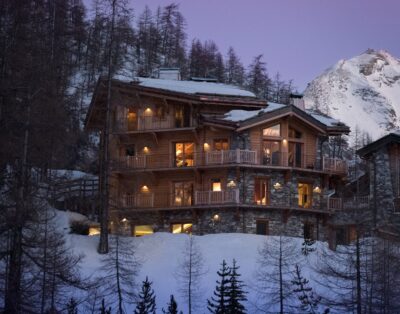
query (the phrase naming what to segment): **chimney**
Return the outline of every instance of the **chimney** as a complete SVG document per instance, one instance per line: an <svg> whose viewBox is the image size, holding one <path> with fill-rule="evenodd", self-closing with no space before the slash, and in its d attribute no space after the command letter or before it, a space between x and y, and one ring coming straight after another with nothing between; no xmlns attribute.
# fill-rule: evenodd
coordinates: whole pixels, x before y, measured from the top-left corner
<svg viewBox="0 0 400 314"><path fill-rule="evenodd" d="M302 94L290 94L290 104L297 107L302 110L304 111L305 109L305 103Z"/></svg>
<svg viewBox="0 0 400 314"><path fill-rule="evenodd" d="M157 77L160 79L171 80L181 80L180 69L178 68L159 68Z"/></svg>

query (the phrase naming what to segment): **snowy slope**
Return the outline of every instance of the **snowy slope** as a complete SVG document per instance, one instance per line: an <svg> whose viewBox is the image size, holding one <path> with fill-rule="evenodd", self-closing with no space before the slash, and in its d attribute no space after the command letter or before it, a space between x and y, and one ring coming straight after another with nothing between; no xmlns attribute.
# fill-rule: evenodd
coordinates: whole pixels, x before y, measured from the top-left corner
<svg viewBox="0 0 400 314"><path fill-rule="evenodd" d="M258 313L255 307L261 300L254 289L254 285L256 281L255 272L257 268L258 251L267 240L270 246L278 238L246 234L214 234L216 235L195 236L195 240L204 258L206 272L201 281L201 289L204 293L201 302L202 306L193 313L208 313L206 306L206 301L212 295L217 277L216 273L223 258L230 265L234 257L240 267L241 278L247 286L248 296L247 308L249 313ZM187 313L186 306L179 293L179 284L176 278L176 273L189 236L185 234L156 233L156 234L139 238L127 238L136 248L137 255L142 261L138 282L143 281L147 275L152 282L157 298L157 313L161 313L161 307L165 308L171 294L174 294L183 313ZM95 278L101 275L101 255L97 254L98 236L91 237L69 234L68 222L79 218L75 213L57 211L59 228L65 232L67 242L73 249L75 253L84 255L82 266L82 274ZM287 238L287 240L292 239L295 243L298 253L291 262L293 266L297 263L301 266L303 275L309 279L312 286L321 293L325 292L323 287L318 287L315 281L315 272L313 268L317 264L321 252L326 249L326 243L316 243L317 250L306 257L301 254L301 245L304 240L297 238ZM132 313L134 306L126 306L127 313ZM270 310L276 311L276 307Z"/></svg>
<svg viewBox="0 0 400 314"><path fill-rule="evenodd" d="M361 130L369 133L374 140L389 131L400 127L400 60L394 57L385 51L368 50L364 53L348 60L342 60L327 70L311 82L304 93L307 108L318 109L350 126L353 132L357 125Z"/></svg>

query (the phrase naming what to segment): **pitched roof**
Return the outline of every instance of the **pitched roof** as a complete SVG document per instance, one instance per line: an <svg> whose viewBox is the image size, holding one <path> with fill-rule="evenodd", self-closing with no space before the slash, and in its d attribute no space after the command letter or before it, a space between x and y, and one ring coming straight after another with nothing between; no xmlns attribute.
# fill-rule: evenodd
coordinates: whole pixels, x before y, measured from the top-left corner
<svg viewBox="0 0 400 314"><path fill-rule="evenodd" d="M400 143L400 130L393 132L386 135L373 142L370 143L358 150L357 149L357 154L362 157L366 157L372 153L377 151L383 147L389 145L387 144L396 143Z"/></svg>

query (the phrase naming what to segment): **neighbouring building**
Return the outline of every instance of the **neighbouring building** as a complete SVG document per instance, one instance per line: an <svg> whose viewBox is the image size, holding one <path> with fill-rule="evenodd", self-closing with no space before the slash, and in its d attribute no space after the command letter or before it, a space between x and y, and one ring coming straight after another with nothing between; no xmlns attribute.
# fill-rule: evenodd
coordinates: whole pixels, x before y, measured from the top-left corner
<svg viewBox="0 0 400 314"><path fill-rule="evenodd" d="M109 153L111 161L109 166L110 200L109 208L111 233L118 225L125 234L139 236L160 231L166 232L203 234L222 232L238 232L264 234L280 234L325 240L330 237L335 229L333 219L334 213L343 210L343 202L335 196L336 190L345 183L347 175L347 162L336 156L331 144L333 139L349 133L349 128L336 120L305 109L301 97L295 96L292 105L268 104L251 93L233 86L203 81L184 81L165 79L139 78L135 80L113 79L112 84L112 99ZM107 81L100 78L92 100L86 120L86 128L104 134Z"/></svg>
<svg viewBox="0 0 400 314"><path fill-rule="evenodd" d="M370 220L372 228L379 234L385 237L400 239L400 132L393 132L369 144L358 150L357 154L367 162L367 177L369 184L369 189L368 193L370 201Z"/></svg>

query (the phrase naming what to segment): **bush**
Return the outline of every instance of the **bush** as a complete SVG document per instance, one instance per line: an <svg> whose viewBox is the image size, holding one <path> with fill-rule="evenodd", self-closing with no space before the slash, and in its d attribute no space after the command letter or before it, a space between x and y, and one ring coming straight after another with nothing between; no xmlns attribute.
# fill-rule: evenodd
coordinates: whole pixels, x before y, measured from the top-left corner
<svg viewBox="0 0 400 314"><path fill-rule="evenodd" d="M70 233L81 235L88 235L89 233L89 223L86 221L75 220L70 222Z"/></svg>

